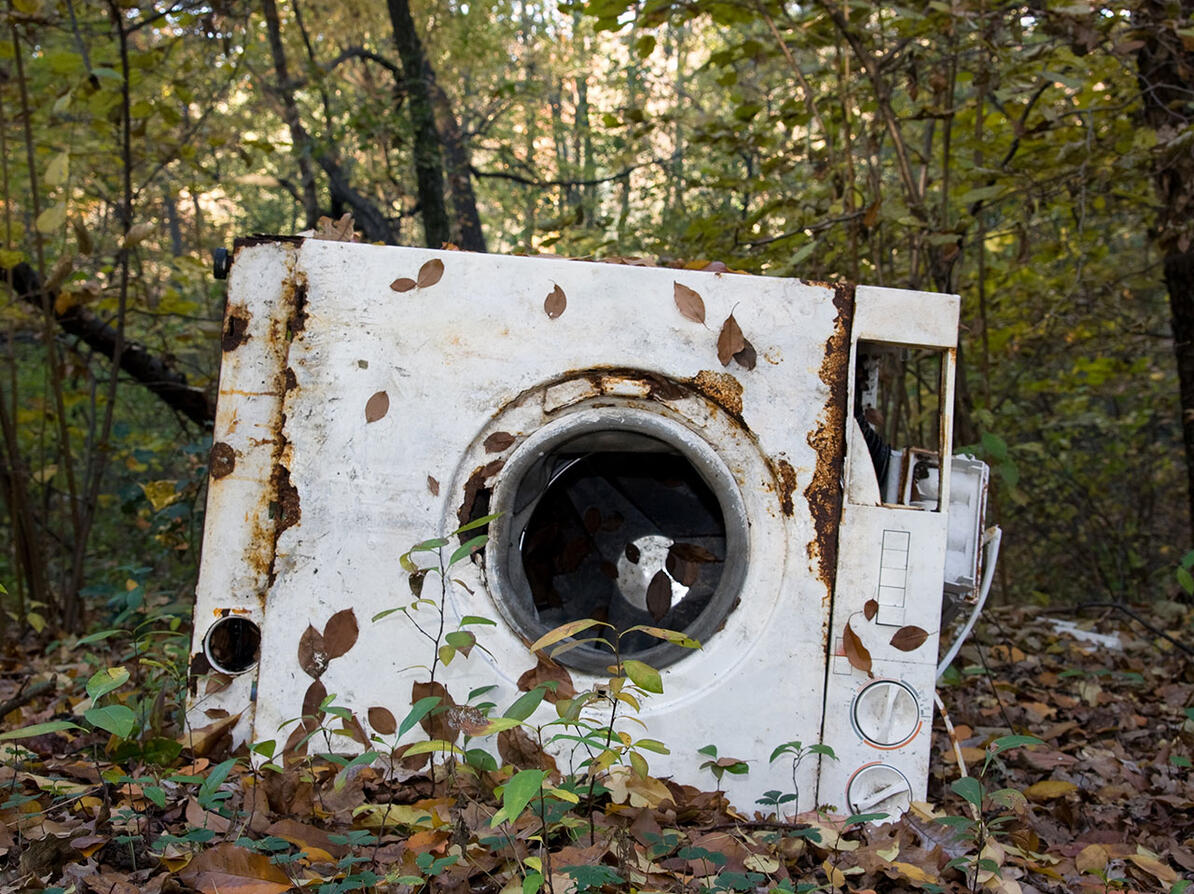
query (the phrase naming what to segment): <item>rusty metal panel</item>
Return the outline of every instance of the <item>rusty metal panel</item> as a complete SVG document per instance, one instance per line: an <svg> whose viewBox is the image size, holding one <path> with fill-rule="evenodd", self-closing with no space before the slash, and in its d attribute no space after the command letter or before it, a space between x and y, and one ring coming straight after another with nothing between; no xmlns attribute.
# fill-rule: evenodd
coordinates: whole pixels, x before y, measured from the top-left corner
<svg viewBox="0 0 1194 894"><path fill-rule="evenodd" d="M437 669L436 679L459 701L479 686L502 712L519 694L517 678L536 663L526 644L569 612L597 610L624 627L647 616L688 629L704 646L691 654L643 645L638 654L661 666L664 693L645 700L640 719L673 753L651 756L652 773L702 785L697 749L708 744L751 763L750 775L725 779L731 799L746 809L767 789L799 790L799 810L814 806L819 765L768 763L773 747L796 739L810 746L833 728L826 715L848 713L851 694L829 687L835 595L858 583L854 569L881 558L873 541L849 533L854 508L842 500L855 320L880 320L911 301L930 323L892 323L900 342L936 345L957 302L948 296L840 289L788 279L306 240L241 245L229 281L229 314L196 618L195 670L211 664L211 631L222 618L242 617L260 627L260 645L247 656L238 626L239 662L196 679L189 713L193 724L239 712L238 738L285 741L294 721L327 696L353 711L366 735L369 707L404 715L432 657L428 641L402 612L372 619L413 600L397 558L411 546L497 509L487 548L457 567L446 603L449 630L471 615L496 622L477 631L483 648ZM945 536L940 513L920 513L927 576L935 567L938 608ZM578 691L600 683L602 654L579 648L565 658ZM534 550L567 529L583 517L576 568ZM752 350L718 360L718 335L731 313ZM691 574L663 570L678 545L714 557ZM700 294L705 324L681 311L682 286ZM663 573L665 599L647 589Z"/></svg>

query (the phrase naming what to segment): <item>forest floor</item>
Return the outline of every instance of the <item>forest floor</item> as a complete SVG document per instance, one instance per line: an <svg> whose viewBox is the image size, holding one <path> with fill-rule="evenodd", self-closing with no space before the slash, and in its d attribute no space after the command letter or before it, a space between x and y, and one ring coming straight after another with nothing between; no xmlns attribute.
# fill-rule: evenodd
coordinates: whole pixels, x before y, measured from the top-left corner
<svg viewBox="0 0 1194 894"><path fill-rule="evenodd" d="M349 768L314 757L271 772L223 754L227 722L187 736L184 749L164 738L121 739L81 727L0 741L0 891L64 890L105 894L188 890L272 894L294 889L331 893L350 890L531 892L638 891L1008 891L1183 891L1194 877L1194 664L1160 633L1168 633L1189 649L1194 610L1162 601L1138 609L1153 631L1112 610L1069 612L1006 606L988 611L939 690L956 732L952 739L939 715L935 722L929 797L895 823L872 825L822 813L781 823L763 812L748 816L730 811L721 795L664 781L642 785L615 779L592 800L586 783L575 805L564 794L537 801L513 823L493 825L494 785L509 780L510 770L456 776L453 785L361 764ZM32 649L0 663L0 703L25 700L37 684L52 684L2 717L4 731L76 720L98 668L65 649L44 656ZM504 764L545 770L534 779L566 790L541 752L502 748ZM1009 734L1038 737L1041 744L1006 746L992 744ZM958 751L972 781L959 782Z"/></svg>

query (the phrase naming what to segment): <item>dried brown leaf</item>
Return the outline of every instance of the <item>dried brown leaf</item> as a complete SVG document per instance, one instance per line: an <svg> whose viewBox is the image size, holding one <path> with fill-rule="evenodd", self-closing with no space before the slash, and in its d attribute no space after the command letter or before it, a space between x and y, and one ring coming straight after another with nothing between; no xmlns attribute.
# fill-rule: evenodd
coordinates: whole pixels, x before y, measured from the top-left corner
<svg viewBox="0 0 1194 894"><path fill-rule="evenodd" d="M878 602L873 599L868 599L864 605L863 609L864 617L869 621L873 620L877 614L879 606Z"/></svg>
<svg viewBox="0 0 1194 894"><path fill-rule="evenodd" d="M733 355L733 359L740 366L748 370L753 370L757 364L757 354L751 342L743 336L744 347Z"/></svg>
<svg viewBox="0 0 1194 894"><path fill-rule="evenodd" d="M870 675L872 666L872 657L857 635L847 622L843 635L843 644L845 653L850 665Z"/></svg>
<svg viewBox="0 0 1194 894"><path fill-rule="evenodd" d="M627 543L624 551L627 560L633 564L637 564L639 562L641 555L640 549L633 543Z"/></svg>
<svg viewBox="0 0 1194 894"><path fill-rule="evenodd" d="M438 496L440 487L439 483L433 476L428 476L427 481L428 489L433 496Z"/></svg>
<svg viewBox="0 0 1194 894"><path fill-rule="evenodd" d="M483 446L487 452L494 453L502 452L510 447L516 440L512 434L502 431L491 433L484 441Z"/></svg>
<svg viewBox="0 0 1194 894"><path fill-rule="evenodd" d="M427 288L434 285L439 282L443 275L444 271L444 265L442 261L437 258L425 262L420 268L417 275L417 285L420 289Z"/></svg>
<svg viewBox="0 0 1194 894"><path fill-rule="evenodd" d="M745 339L735 317L731 313L726 319L720 331L717 341L717 347L718 359L723 366L727 366L738 352L743 350L745 346Z"/></svg>
<svg viewBox="0 0 1194 894"><path fill-rule="evenodd" d="M583 514L583 524L587 533L592 534L596 533L599 529L601 524L601 514L599 509L595 507L588 507Z"/></svg>
<svg viewBox="0 0 1194 894"><path fill-rule="evenodd" d="M521 726L499 732L497 739L498 753L503 763L511 765L519 769L544 769L554 773L557 769L554 759L537 744Z"/></svg>
<svg viewBox="0 0 1194 894"><path fill-rule="evenodd" d="M328 658L323 637L313 626L309 625L301 636L298 648L298 660L300 668L309 676L318 679L327 668Z"/></svg>
<svg viewBox="0 0 1194 894"><path fill-rule="evenodd" d="M323 632L324 647L329 660L340 657L351 649L357 641L359 633L359 627L353 608L348 608L335 613L328 621Z"/></svg>
<svg viewBox="0 0 1194 894"><path fill-rule="evenodd" d="M382 735L391 735L395 733L397 729L397 723L393 714L386 708L382 706L375 706L368 709L367 715L368 721L375 731Z"/></svg>
<svg viewBox="0 0 1194 894"><path fill-rule="evenodd" d="M706 315L704 303L700 294L691 288L678 282L674 282L674 301L681 314L688 320L701 324L705 323Z"/></svg>
<svg viewBox="0 0 1194 894"><path fill-rule="evenodd" d="M383 391L378 391L371 396L366 403L365 412L366 422L371 423L379 420L387 414L390 405L390 401L387 392Z"/></svg>
<svg viewBox="0 0 1194 894"><path fill-rule="evenodd" d="M446 711L456 705L444 685L438 682L413 682L412 687L412 704L423 698L434 696L440 698L440 704L420 720L420 725L431 739L440 739L454 743L459 738L459 731L447 722Z"/></svg>
<svg viewBox="0 0 1194 894"><path fill-rule="evenodd" d="M303 722L299 725L302 729L309 731L315 729L318 725L318 715L321 707L328 694L325 686L320 680L316 679L310 685L304 694L302 709Z"/></svg>
<svg viewBox="0 0 1194 894"><path fill-rule="evenodd" d="M550 319L555 319L562 315L566 308L567 304L567 300L565 294L557 283L547 296L544 302L544 311Z"/></svg>
<svg viewBox="0 0 1194 894"><path fill-rule="evenodd" d="M928 637L928 632L919 627L911 625L900 628L895 632L890 641L891 646L905 652L912 651L920 647Z"/></svg>
<svg viewBox="0 0 1194 894"><path fill-rule="evenodd" d="M198 853L176 877L203 894L281 894L292 887L292 881L281 868L271 861L268 855L254 852L233 843L223 843Z"/></svg>
<svg viewBox="0 0 1194 894"><path fill-rule="evenodd" d="M671 608L672 590L672 580L666 571L660 570L653 577L647 589L646 596L646 605L648 611L656 622L662 621Z"/></svg>
<svg viewBox="0 0 1194 894"><path fill-rule="evenodd" d="M574 697L576 693L572 680L567 670L542 653L537 653L537 665L520 676L517 682L519 690L526 692L539 686L555 682L553 686L546 686L544 698L548 701L554 703L561 699L568 699Z"/></svg>
<svg viewBox="0 0 1194 894"><path fill-rule="evenodd" d="M414 289L418 286L414 280L407 277L396 278L390 285L390 288L396 292L403 293Z"/></svg>

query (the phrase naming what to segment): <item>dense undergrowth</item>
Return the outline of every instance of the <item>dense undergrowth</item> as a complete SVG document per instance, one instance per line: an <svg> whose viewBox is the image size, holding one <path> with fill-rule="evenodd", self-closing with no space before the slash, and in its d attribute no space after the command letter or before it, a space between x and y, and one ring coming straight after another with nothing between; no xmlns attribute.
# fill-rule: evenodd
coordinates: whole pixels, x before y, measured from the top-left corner
<svg viewBox="0 0 1194 894"><path fill-rule="evenodd" d="M992 610L939 690L955 725L952 738L937 717L928 800L895 822L844 816L832 810L785 817L782 804L734 812L711 777L708 791L639 775L628 758L587 777L565 778L511 709L484 737L490 762L451 755L431 744L390 761L376 750L356 759L326 751L322 731L336 724L338 707L330 702L315 714L306 746L258 746L255 762L246 752L228 753L230 717L199 730L179 727L185 631L177 620L146 625L140 637L61 641L45 652L33 644L3 660L0 693L4 706L0 863L4 890L275 892L288 890L501 891L971 891L1182 891L1194 875L1194 806L1190 774L1194 735L1194 672L1185 652L1162 635L1190 629L1190 607L1158 602L1147 619L1153 631L1110 615L1075 626L1066 614L1033 615L1020 607ZM425 701L395 725L423 726L431 743L445 720ZM626 692L649 695L627 676ZM1108 638L1088 642L1092 628Z"/></svg>

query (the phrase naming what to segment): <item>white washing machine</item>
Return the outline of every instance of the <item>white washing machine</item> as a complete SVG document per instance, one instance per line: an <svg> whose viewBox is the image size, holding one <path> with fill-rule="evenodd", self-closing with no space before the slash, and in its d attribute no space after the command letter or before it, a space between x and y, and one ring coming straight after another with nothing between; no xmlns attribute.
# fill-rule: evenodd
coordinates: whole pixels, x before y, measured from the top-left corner
<svg viewBox="0 0 1194 894"><path fill-rule="evenodd" d="M700 747L748 762L749 772L722 780L733 803L749 811L766 791L796 792L795 810L828 803L847 813L896 812L924 794L950 506L950 416L958 311L957 297L713 272L452 252L273 237L239 242L231 273L203 555L197 597L190 720L198 726L235 714L240 741L286 740L291 722L327 696L353 711L369 734L368 708L383 707L401 719L432 660L432 642L398 608L414 600L398 558L413 545L492 513L488 545L453 569L445 630L471 618L480 646L435 671L458 703L481 687L499 715L520 695L516 681L537 662L527 645L560 624L594 617L623 632L644 625L679 630L702 643L691 651L634 631L622 637L622 654L660 669L664 693L647 697L630 732L667 743L671 754L646 753L653 775L711 788ZM909 374L936 393L936 410L894 414L931 439L891 451L881 414L907 400ZM579 692L604 681L611 652L590 641L559 655ZM838 758L771 756L778 745L831 746ZM953 539L977 553L969 530ZM532 722L556 717L546 702ZM579 759L560 746L562 767Z"/></svg>

